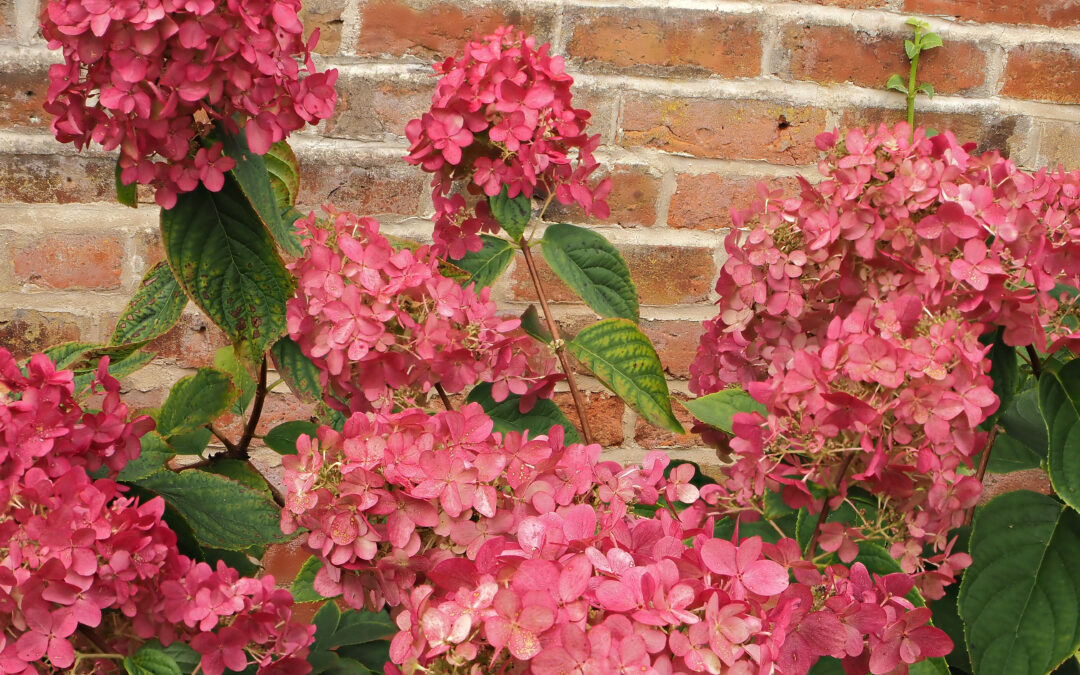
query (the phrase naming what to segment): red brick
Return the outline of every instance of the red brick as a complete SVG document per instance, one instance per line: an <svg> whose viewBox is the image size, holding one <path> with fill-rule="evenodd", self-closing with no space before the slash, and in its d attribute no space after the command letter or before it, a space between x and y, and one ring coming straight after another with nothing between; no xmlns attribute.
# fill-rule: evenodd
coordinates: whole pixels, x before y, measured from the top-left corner
<svg viewBox="0 0 1080 675"><path fill-rule="evenodd" d="M1044 494L1052 494L1053 490L1049 477L1042 469L1030 469L1003 474L997 474L989 473L985 475L983 491L979 499L979 505L985 504L998 495L1017 490L1027 490Z"/></svg>
<svg viewBox="0 0 1080 675"><path fill-rule="evenodd" d="M285 383L276 387L272 393L267 396L256 430L257 435L264 435L271 429L287 421L300 420L307 420L315 413L315 405L302 403L291 393Z"/></svg>
<svg viewBox="0 0 1080 675"><path fill-rule="evenodd" d="M817 159L819 153L814 143L815 136L825 130L826 110L817 108L789 106L769 102L737 100L715 100L637 95L629 95L624 104L620 144L629 147L647 147L699 156L732 159L766 160L772 163L791 165L807 164Z"/></svg>
<svg viewBox="0 0 1080 675"><path fill-rule="evenodd" d="M15 357L20 359L51 346L66 342L79 340L91 336L91 331L85 319L70 314L42 312L29 309L0 310L0 346L10 351Z"/></svg>
<svg viewBox="0 0 1080 675"><path fill-rule="evenodd" d="M747 176L732 177L715 174L682 174L677 176L675 192L671 199L668 216L668 225L674 228L705 230L725 230L731 227L732 222L730 212L732 208L739 209L749 208L758 197L756 186L762 181L771 189L782 188L788 194L797 194L798 184L796 179L791 177Z"/></svg>
<svg viewBox="0 0 1080 675"><path fill-rule="evenodd" d="M370 0L361 6L361 27L356 49L362 55L412 55L428 60L440 60L458 53L466 41L479 39L503 25L511 24L537 36L541 43L549 39L552 17L550 13L534 7L524 14L515 3L504 3L463 7L457 3L443 2L425 6L405 0Z"/></svg>
<svg viewBox="0 0 1080 675"><path fill-rule="evenodd" d="M1012 0L905 0L903 8L904 13L914 13L926 15L945 15L969 21L1044 25L1054 27L1068 27L1080 24L1080 5L1073 0L1031 0L1027 2L1016 2Z"/></svg>
<svg viewBox="0 0 1080 675"><path fill-rule="evenodd" d="M641 320L639 325L643 333L650 339L657 351L665 371L672 377L689 378L689 367L696 355L701 335L704 331L703 323L696 321L668 320Z"/></svg>
<svg viewBox="0 0 1080 675"><path fill-rule="evenodd" d="M578 222L587 221L605 224L617 224L625 226L643 225L648 226L655 225L657 216L656 207L661 178L655 172L641 166L617 165L609 172L595 174L596 179L608 177L612 178L613 185L608 201L611 211L610 217L602 220L590 219L577 205L563 205L553 200L544 217L549 221L571 221Z"/></svg>
<svg viewBox="0 0 1080 675"><path fill-rule="evenodd" d="M583 392L585 403L585 413L588 419L593 437L593 441L605 447L621 446L624 440L622 421L625 406L621 400L614 396L605 392ZM554 399L577 430L581 432L580 418L573 403L572 395L568 392L555 394Z"/></svg>
<svg viewBox="0 0 1080 675"><path fill-rule="evenodd" d="M380 80L349 76L340 78L337 87L339 97L334 115L326 124L325 135L337 137L360 139L383 139L388 136L404 136L406 124L412 119L419 117L430 108L434 81L420 83Z"/></svg>
<svg viewBox="0 0 1080 675"><path fill-rule="evenodd" d="M940 131L951 130L961 143L976 142L978 152L995 149L1000 151L1008 157L1017 123L1017 117L1001 117L996 115L950 114L927 112L921 112L916 109L916 124ZM839 125L843 129L873 126L883 123L892 125L905 120L905 112L901 110L892 110L877 108L846 110Z"/></svg>
<svg viewBox="0 0 1080 675"><path fill-rule="evenodd" d="M64 234L39 236L34 238L33 243L10 249L14 260L14 272L16 281L41 287L57 289L94 289L98 290L118 288L120 284L122 262L124 257L124 246L117 237L102 235L74 235Z"/></svg>
<svg viewBox="0 0 1080 675"><path fill-rule="evenodd" d="M842 26L818 26L790 25L784 31L782 44L789 57L789 75L794 79L830 83L850 83L865 87L882 88L892 74L899 73L906 81L910 65L904 50L904 33L890 33L873 35ZM920 82L930 82L939 93L956 93L982 86L985 80L986 56L975 44L949 40L943 46L926 52L920 56L918 76Z"/></svg>
<svg viewBox="0 0 1080 675"><path fill-rule="evenodd" d="M635 442L647 449L690 447L701 445L699 436L688 431L694 423L694 419L687 409L675 401L686 401L688 397L679 393L672 393L672 409L676 417L688 432L684 434L676 434L670 431L652 425L639 416L635 423Z"/></svg>
<svg viewBox="0 0 1080 675"><path fill-rule="evenodd" d="M637 289L640 303L644 305L671 305L704 301L715 282L716 270L711 249L673 246L619 246L620 252L626 260ZM538 247L533 255L537 262L538 273L548 299L554 302L580 302L576 295L556 277L540 256ZM515 300L535 301L536 295L524 260L519 256L511 277L512 292ZM678 270L679 274L673 274L671 270Z"/></svg>
<svg viewBox="0 0 1080 675"><path fill-rule="evenodd" d="M315 50L319 53L329 55L335 54L339 51L343 21L344 0L304 0L299 16L304 25L304 34L306 40L316 28L320 30L320 36Z"/></svg>
<svg viewBox="0 0 1080 675"><path fill-rule="evenodd" d="M63 203L113 201L115 197L114 173L115 159L87 156L10 154L0 156L0 202L51 203Z"/></svg>
<svg viewBox="0 0 1080 675"><path fill-rule="evenodd" d="M712 72L727 77L754 77L760 73L761 49L761 34L755 18L720 15L714 12L665 8L645 10L588 10L570 18L574 26L567 50L568 55L585 67L654 73L657 66L673 70Z"/></svg>
<svg viewBox="0 0 1080 675"><path fill-rule="evenodd" d="M592 113L587 131L590 135L600 134L602 142L606 144L614 142L612 130L618 114L617 105L617 93L611 90L597 87L589 87L580 83L575 83L572 88L574 108L584 109Z"/></svg>
<svg viewBox="0 0 1080 675"><path fill-rule="evenodd" d="M429 189L426 174L410 167L392 169L380 166L334 165L324 165L304 172L298 200L301 204L317 207L328 203L360 215L373 216L377 214L391 213L405 215L415 215L419 208L421 194Z"/></svg>
<svg viewBox="0 0 1080 675"><path fill-rule="evenodd" d="M811 0L812 3L828 6L835 6L859 9L884 7L888 4L888 0Z"/></svg>
<svg viewBox="0 0 1080 675"><path fill-rule="evenodd" d="M1045 45L1037 44L1022 46L1008 52L1003 84L1001 94L1009 97L1065 103L1080 103L1080 54L1063 45Z"/></svg>
<svg viewBox="0 0 1080 675"><path fill-rule="evenodd" d="M50 122L50 117L42 108L48 88L48 66L8 64L0 74L0 126L36 128L47 127Z"/></svg>
<svg viewBox="0 0 1080 675"><path fill-rule="evenodd" d="M159 358L184 368L208 367L212 365L214 353L220 348L230 344L228 338L208 319L199 314L192 314L185 312L173 328L147 345L146 349L157 354Z"/></svg>

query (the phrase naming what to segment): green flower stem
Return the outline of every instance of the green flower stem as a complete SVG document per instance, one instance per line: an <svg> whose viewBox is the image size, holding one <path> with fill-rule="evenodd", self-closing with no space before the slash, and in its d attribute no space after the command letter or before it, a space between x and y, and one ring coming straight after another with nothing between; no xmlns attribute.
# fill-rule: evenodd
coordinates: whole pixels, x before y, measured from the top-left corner
<svg viewBox="0 0 1080 675"><path fill-rule="evenodd" d="M911 139L913 142L914 136L914 123L915 99L917 92L917 72L920 54L920 50L916 49L911 61L907 91L907 119L908 123L911 128ZM915 37L918 38L918 32Z"/></svg>
<svg viewBox="0 0 1080 675"><path fill-rule="evenodd" d="M522 251L532 281L537 293L548 329L551 334L556 353L565 374L579 420L582 436L586 444L593 444L593 437L586 413L584 402L576 383L570 363L565 353L565 349L547 302L546 294L538 274L535 262L528 243L523 236L518 243Z"/></svg>

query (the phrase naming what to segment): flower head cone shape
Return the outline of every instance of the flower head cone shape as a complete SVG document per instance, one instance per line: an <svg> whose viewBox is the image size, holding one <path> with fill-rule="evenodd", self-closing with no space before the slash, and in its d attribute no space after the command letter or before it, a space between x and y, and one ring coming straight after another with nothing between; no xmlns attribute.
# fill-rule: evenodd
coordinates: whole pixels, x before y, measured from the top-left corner
<svg viewBox="0 0 1080 675"><path fill-rule="evenodd" d="M120 383L107 374L107 358L103 359L94 380L100 412L87 412L74 397L73 372L59 369L43 354L32 355L23 373L9 352L0 347L0 673L65 672L81 654L106 649L128 654L153 637L167 645L176 640L188 641L201 656L202 672L214 675L256 664L259 672L310 672L305 658L315 630L292 619L292 598L288 591L275 589L272 577L246 578L219 562L216 568L177 553L177 536L163 521L165 503L159 496L141 503L111 478L92 479L87 472L103 470L113 477L140 452L139 439L154 426L147 415L128 421L128 408L119 400ZM93 672L121 672L117 660L90 660ZM106 645L89 642L86 631L93 631Z"/></svg>
<svg viewBox="0 0 1080 675"><path fill-rule="evenodd" d="M95 142L108 150L119 149L120 181L127 185L136 183L154 186L157 204L171 209L180 193L192 191L201 182L213 192L222 189L223 173L233 168L234 159L222 156L221 141L210 143L205 136L212 121L233 132L242 125L251 151L262 154L293 131L331 116L336 100L336 70L317 72L310 56L319 35L317 29L306 43L298 16L300 0L149 0L145 2L98 2L94 0L53 0L42 13L41 30L51 49L62 49L64 62L52 66L45 110L53 115L52 130L57 139L81 149Z"/></svg>
<svg viewBox="0 0 1080 675"><path fill-rule="evenodd" d="M734 461L718 499L728 512L760 510L763 493L781 489L790 507L824 506L807 488L809 481L838 489L837 504L856 480L877 499L877 515L863 526L823 531L821 546L851 560L855 540L868 535L887 545L910 573L940 564L919 583L932 598L969 560L966 555L949 556L948 534L979 496L981 485L967 470L988 439L979 425L997 410L983 336L995 332L1008 345L1054 349L1076 346L1076 299L1053 291L1057 283L1078 286L1080 242L1072 215L1080 198L1080 172L1024 172L995 152L975 157L948 132L928 139L925 130L899 126L820 135L822 182L791 196L759 186L759 199L747 210L733 212L735 227L726 242L727 259L717 283L719 314L708 323L691 370L691 389L701 395L738 384L766 407L768 414L736 414L733 438L726 441ZM940 553L927 560L921 554L926 544Z"/></svg>

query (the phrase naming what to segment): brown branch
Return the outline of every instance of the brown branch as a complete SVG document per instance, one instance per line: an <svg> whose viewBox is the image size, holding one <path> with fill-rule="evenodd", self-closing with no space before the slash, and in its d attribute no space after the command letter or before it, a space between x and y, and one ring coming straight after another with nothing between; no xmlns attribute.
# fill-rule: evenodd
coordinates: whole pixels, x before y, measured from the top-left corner
<svg viewBox="0 0 1080 675"><path fill-rule="evenodd" d="M264 355L261 362L259 378L253 401L253 407L242 437L234 452L229 452L227 456L238 459L248 460L248 448L253 437L260 417L265 399L268 392L267 385L267 360Z"/></svg>
<svg viewBox="0 0 1080 675"><path fill-rule="evenodd" d="M835 495L831 495L825 499L815 527L813 534L806 550L807 556L813 556L816 549L821 530L832 510L830 502ZM847 472L855 457L855 453L851 452L845 458L841 464L836 482L837 487L842 482Z"/></svg>
<svg viewBox="0 0 1080 675"><path fill-rule="evenodd" d="M97 649L99 653L109 653L111 652L106 641L97 632L94 628L86 625L82 625L77 628L77 633L83 637Z"/></svg>
<svg viewBox="0 0 1080 675"><path fill-rule="evenodd" d="M986 445L980 459L980 463L976 473L976 478L981 484L986 473L991 452L999 430L999 427L995 424L988 433ZM975 507L973 506L966 512L964 523L966 525L971 525L973 519Z"/></svg>
<svg viewBox="0 0 1080 675"><path fill-rule="evenodd" d="M234 454L238 452L237 446L226 437L222 432L215 428L212 424L208 424L207 427L211 432L223 445L230 454Z"/></svg>
<svg viewBox="0 0 1080 675"><path fill-rule="evenodd" d="M435 388L446 411L453 411L453 406L451 401L443 388L439 382L435 383Z"/></svg>
<svg viewBox="0 0 1080 675"><path fill-rule="evenodd" d="M592 431L587 417L584 403L581 393L578 388L555 322L547 302L547 298L528 244L522 236L518 243L523 253L526 264L544 314L545 321L554 341L556 353L566 377L573 401L579 417L582 434L586 444L591 444L593 440Z"/></svg>
<svg viewBox="0 0 1080 675"><path fill-rule="evenodd" d="M1042 370L1041 366L1041 362L1035 349L1032 345L1027 345L1026 350L1034 377L1038 380L1040 378Z"/></svg>

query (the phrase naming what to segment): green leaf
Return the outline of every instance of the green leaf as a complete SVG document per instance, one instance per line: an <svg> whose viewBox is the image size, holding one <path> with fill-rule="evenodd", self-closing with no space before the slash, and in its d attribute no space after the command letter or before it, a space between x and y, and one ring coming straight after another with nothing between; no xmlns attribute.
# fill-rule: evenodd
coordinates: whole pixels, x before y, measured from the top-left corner
<svg viewBox="0 0 1080 675"><path fill-rule="evenodd" d="M271 145L268 151L263 157L268 173L271 190L274 196L278 212L285 211L296 204L300 181L298 160L294 152L288 143L283 140Z"/></svg>
<svg viewBox="0 0 1080 675"><path fill-rule="evenodd" d="M1046 675L1080 648L1080 566L1075 564L1080 557L1080 515L1051 497L1025 491L1015 491L995 498L977 513L970 543L970 553L974 561L964 574L958 600L959 613L966 627L967 642L974 672L980 675Z"/></svg>
<svg viewBox="0 0 1080 675"><path fill-rule="evenodd" d="M319 370L311 360L303 354L299 346L290 338L286 336L276 342L271 349L271 357L278 375L284 380L290 389L302 402L315 403L322 401L323 392L320 380Z"/></svg>
<svg viewBox="0 0 1080 675"><path fill-rule="evenodd" d="M940 36L937 33L929 32L922 35L919 45L921 52L942 46L943 42Z"/></svg>
<svg viewBox="0 0 1080 675"><path fill-rule="evenodd" d="M165 333L176 324L188 299L174 277L166 262L162 261L152 267L143 278L137 291L132 297L123 311L109 340L109 345L119 345L131 343L144 343Z"/></svg>
<svg viewBox="0 0 1080 675"><path fill-rule="evenodd" d="M81 361L86 354L97 346L93 343L81 342L66 342L47 348L43 352L46 356L56 364L57 369L67 369Z"/></svg>
<svg viewBox="0 0 1080 675"><path fill-rule="evenodd" d="M915 43L910 40L905 40L905 51L909 59L914 59L918 51Z"/></svg>
<svg viewBox="0 0 1080 675"><path fill-rule="evenodd" d="M212 435L211 431L205 427L201 427L188 432L171 436L168 441L169 445L179 454L194 455L201 454L206 448Z"/></svg>
<svg viewBox="0 0 1080 675"><path fill-rule="evenodd" d="M987 357L991 362L990 376L993 381L993 390L1000 400L999 408L995 414L984 423L984 428L990 429L998 418L1011 404L1015 396L1020 380L1019 364L1015 347L1009 345L1004 342L1004 328L999 328L995 333L982 336L979 342L992 345Z"/></svg>
<svg viewBox="0 0 1080 675"><path fill-rule="evenodd" d="M172 388L168 397L163 404L157 416L157 431L165 438L193 431L211 422L227 410L236 398L238 391L227 374L211 368L201 368L196 374L182 378Z"/></svg>
<svg viewBox="0 0 1080 675"><path fill-rule="evenodd" d="M763 415L767 415L767 408L756 401L747 393L740 389L726 389L682 403L697 419L711 426L732 434L732 421L734 414L742 412L758 412Z"/></svg>
<svg viewBox="0 0 1080 675"><path fill-rule="evenodd" d="M530 305L521 316L521 327L527 334L540 341L549 344L553 341L553 337L541 320L535 305Z"/></svg>
<svg viewBox="0 0 1080 675"><path fill-rule="evenodd" d="M165 468L166 463L177 453L156 431L151 431L140 438L141 450L139 456L134 460L127 463L117 476L117 481L137 481Z"/></svg>
<svg viewBox="0 0 1080 675"><path fill-rule="evenodd" d="M246 461L224 457L213 460L206 468L207 472L227 477L256 492L268 496L272 496L268 485L263 477Z"/></svg>
<svg viewBox="0 0 1080 675"><path fill-rule="evenodd" d="M598 314L606 318L620 317L636 322L640 316L637 293L627 265L618 250L601 235L588 229L563 223L548 226L540 243L544 258L553 271Z"/></svg>
<svg viewBox="0 0 1080 675"><path fill-rule="evenodd" d="M235 134L225 132L219 124L218 131L224 144L225 153L236 161L236 165L229 174L236 181L247 200L254 208L262 222L278 244L285 250L294 255L303 253L299 237L291 226L286 226L280 215L286 209L278 203L272 183L272 177L267 167L265 158L250 151L243 128ZM274 152L273 145L267 155Z"/></svg>
<svg viewBox="0 0 1080 675"><path fill-rule="evenodd" d="M1006 433L997 433L987 466L987 471L994 473L1007 473L1029 469L1038 468L1041 464L1043 457L1033 450Z"/></svg>
<svg viewBox="0 0 1080 675"><path fill-rule="evenodd" d="M290 588L293 597L296 602L314 602L329 599L316 591L313 586L315 576L324 564L321 559L313 555L304 562Z"/></svg>
<svg viewBox="0 0 1080 675"><path fill-rule="evenodd" d="M455 261L455 264L467 273L467 277L459 282L464 286L470 283L475 283L477 291L485 287L491 286L507 268L514 257L516 246L505 239L482 233L483 247L480 251L466 253L464 257Z"/></svg>
<svg viewBox="0 0 1080 675"><path fill-rule="evenodd" d="M160 472L134 482L139 486L161 495L177 510L190 525L200 543L205 546L230 550L243 550L250 547L284 540L289 538L280 531L280 507L263 494L228 478L199 470L191 469L180 473Z"/></svg>
<svg viewBox="0 0 1080 675"><path fill-rule="evenodd" d="M933 85L929 83L920 83L916 90L923 93L932 99L935 94L935 91Z"/></svg>
<svg viewBox="0 0 1080 675"><path fill-rule="evenodd" d="M124 184L122 180L122 170L118 159L115 166L114 175L114 181L116 190L117 200L120 204L133 208L137 208L138 204L138 198L137 191L138 185L136 180L129 184Z"/></svg>
<svg viewBox="0 0 1080 675"><path fill-rule="evenodd" d="M161 226L163 242L172 272L186 293L229 337L247 360L256 361L270 345L285 333L285 302L293 296L293 279L286 269L269 233L233 178L227 176L225 187L214 194L201 185L191 192L180 195L175 208L161 211Z"/></svg>
<svg viewBox="0 0 1080 675"><path fill-rule="evenodd" d="M305 420L298 420L283 423L273 428L264 436L263 440L266 445L280 454L297 454L297 440L300 436L305 434L312 438L316 437L318 425Z"/></svg>
<svg viewBox="0 0 1080 675"><path fill-rule="evenodd" d="M162 646L158 640L154 639L144 643L143 648L153 649L166 654L171 657L185 675L189 675L199 664L202 656L186 643L179 641L174 641L167 647Z"/></svg>
<svg viewBox="0 0 1080 675"><path fill-rule="evenodd" d="M505 433L511 431L523 432L528 430L531 436L548 434L553 425L563 426L566 444L583 442L576 429L558 406L551 399L538 399L529 413L522 413L519 408L520 396L513 394L508 395L506 399L500 402L495 402L491 395L492 385L488 383L481 383L469 392L468 401L479 403L494 422L494 430Z"/></svg>
<svg viewBox="0 0 1080 675"><path fill-rule="evenodd" d="M493 215L502 227L515 241L521 238L531 218L531 200L523 193L512 199L508 197L508 187L504 185L500 194L487 198Z"/></svg>
<svg viewBox="0 0 1080 675"><path fill-rule="evenodd" d="M122 661L125 671L130 675L184 675L177 663L168 653L144 646L136 652Z"/></svg>
<svg viewBox="0 0 1080 675"><path fill-rule="evenodd" d="M245 551L234 551L203 546L202 549L203 557L202 561L208 563L211 567L215 567L218 560L222 561L228 566L238 571L243 576L253 577L257 576L260 567L254 563Z"/></svg>
<svg viewBox="0 0 1080 675"><path fill-rule="evenodd" d="M625 402L640 413L648 422L676 433L686 433L672 411L669 392L661 363L652 344L633 322L622 318L602 320L583 329L568 345L570 352L603 383Z"/></svg>
<svg viewBox="0 0 1080 675"><path fill-rule="evenodd" d="M954 649L945 657L949 666L965 673L971 673L971 663L965 646L963 624L958 614L957 603L959 584L954 583L945 588L945 595L941 598L928 603L932 613L934 625L946 632L954 644Z"/></svg>
<svg viewBox="0 0 1080 675"><path fill-rule="evenodd" d="M243 416L255 393L257 386L256 380L252 377L246 365L238 359L234 347L226 346L216 350L213 360L213 367L228 374L239 393L230 408L231 413L238 416Z"/></svg>
<svg viewBox="0 0 1080 675"><path fill-rule="evenodd" d="M1049 443L1046 424L1039 406L1039 392L1037 388L1032 388L1024 391L1015 397L1008 409L1001 415L999 423L1011 437L1033 451L1041 457L1046 457L1048 453Z"/></svg>
<svg viewBox="0 0 1080 675"><path fill-rule="evenodd" d="M893 74L889 79L886 84L887 89L895 90L905 94L907 94L907 87L902 77L898 74Z"/></svg>
<svg viewBox="0 0 1080 675"><path fill-rule="evenodd" d="M361 644L380 640L384 640L398 632L398 628L392 620L387 612L379 612L359 611L350 609L341 613L337 627L334 632L323 645L330 649L347 645Z"/></svg>
<svg viewBox="0 0 1080 675"><path fill-rule="evenodd" d="M1049 460L1048 465L1051 482L1059 497L1075 509L1080 508L1080 360L1072 360L1057 372L1045 371L1039 381L1039 404L1048 430L1049 440Z"/></svg>

